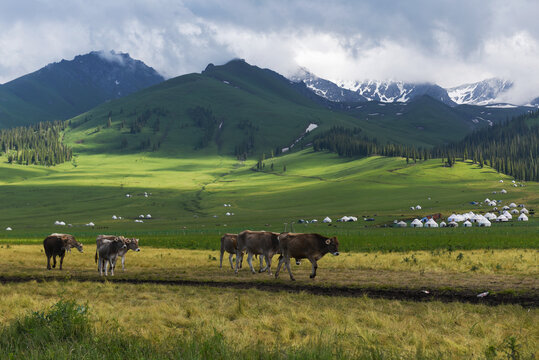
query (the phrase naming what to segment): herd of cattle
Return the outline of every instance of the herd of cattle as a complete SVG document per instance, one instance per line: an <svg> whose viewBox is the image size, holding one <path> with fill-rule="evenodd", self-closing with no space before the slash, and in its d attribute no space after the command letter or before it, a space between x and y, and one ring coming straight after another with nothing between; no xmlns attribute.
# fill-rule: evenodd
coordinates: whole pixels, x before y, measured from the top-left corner
<svg viewBox="0 0 539 360"><path fill-rule="evenodd" d="M229 260L231 268L237 273L243 262L244 254L247 254L247 259L251 272L255 273L252 261L252 256L260 256L260 272L268 271L271 276L271 262L274 255L279 254L278 265L274 277L278 277L281 267L284 263L291 280L295 280L290 268L290 259L294 258L299 265L301 259L308 259L312 265L311 279L316 277L317 261L326 254L339 255L338 247L339 243L336 237L329 238L318 234L298 233L278 233L266 231L254 231L246 230L238 234L226 234L222 236L221 241L220 267L222 267L223 254L229 252ZM108 268L113 276L117 258L121 257L122 267L125 271L125 256L128 250L140 251L138 239L112 235L97 235L95 261L98 265L98 270L101 276L108 276ZM53 259L52 269L56 267L56 256L60 258L60 271L62 268L63 260L66 252L73 248L83 252L83 245L70 234L64 234L54 233L45 238L43 243L47 260L47 269L51 269L50 259ZM236 258L235 266L232 259L235 254Z"/></svg>

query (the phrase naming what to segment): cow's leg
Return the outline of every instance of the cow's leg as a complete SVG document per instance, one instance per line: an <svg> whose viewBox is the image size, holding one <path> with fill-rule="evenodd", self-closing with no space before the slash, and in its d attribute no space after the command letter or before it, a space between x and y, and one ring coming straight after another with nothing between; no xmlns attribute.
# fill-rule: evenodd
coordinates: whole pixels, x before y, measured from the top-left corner
<svg viewBox="0 0 539 360"><path fill-rule="evenodd" d="M271 263L272 257L267 254L263 256L266 258L266 265L268 272L270 276L272 275L271 270Z"/></svg>
<svg viewBox="0 0 539 360"><path fill-rule="evenodd" d="M230 253L229 256L229 262L232 269L234 269L233 262L233 258L234 254ZM222 261L222 256L221 258L221 263ZM222 265L219 266L222 267Z"/></svg>
<svg viewBox="0 0 539 360"><path fill-rule="evenodd" d="M242 267L244 254L245 253L241 252L240 257L240 264L239 268L241 269Z"/></svg>
<svg viewBox="0 0 539 360"><path fill-rule="evenodd" d="M63 258L64 260L65 253L64 253L60 255L60 265L59 269L62 270Z"/></svg>
<svg viewBox="0 0 539 360"><path fill-rule="evenodd" d="M289 273L291 281L295 281L295 279L293 275L292 274L290 266L290 257L287 255L285 255L285 266Z"/></svg>
<svg viewBox="0 0 539 360"><path fill-rule="evenodd" d="M240 259L241 252L238 249L236 252L236 259L235 274L238 274L238 271Z"/></svg>
<svg viewBox="0 0 539 360"><path fill-rule="evenodd" d="M103 276L103 272L104 262L103 258L100 257L99 260L98 264L98 268L100 273L100 276Z"/></svg>
<svg viewBox="0 0 539 360"><path fill-rule="evenodd" d="M225 249L221 248L220 253L220 266L218 267L222 268L222 262L224 254L224 250ZM231 263L232 266L232 254L230 254L229 259Z"/></svg>
<svg viewBox="0 0 539 360"><path fill-rule="evenodd" d="M116 263L115 259L110 259L112 260L108 260L110 261L111 269L111 276L114 276L114 271Z"/></svg>
<svg viewBox="0 0 539 360"><path fill-rule="evenodd" d="M47 256L47 269L49 270L51 269L50 260L51 256L49 254L45 255Z"/></svg>
<svg viewBox="0 0 539 360"><path fill-rule="evenodd" d="M315 278L316 274L317 266L318 268L316 259L312 258L309 258L309 259L312 264L312 273L310 274L310 278L313 279Z"/></svg>
<svg viewBox="0 0 539 360"><path fill-rule="evenodd" d="M105 276L108 276L108 269L110 261L108 260L104 260L105 272Z"/></svg>
<svg viewBox="0 0 539 360"><path fill-rule="evenodd" d="M121 257L122 271L125 271L125 254Z"/></svg>
<svg viewBox="0 0 539 360"><path fill-rule="evenodd" d="M266 265L265 267L263 266L264 262L265 255L261 254L259 257L260 261L260 264L259 273L261 273L267 270L267 258L266 261Z"/></svg>
<svg viewBox="0 0 539 360"><path fill-rule="evenodd" d="M279 273L282 265L284 261L284 257L281 255L280 255L278 260L278 264L277 269L275 273L275 278L278 278Z"/></svg>
<svg viewBox="0 0 539 360"><path fill-rule="evenodd" d="M247 261L250 267L252 273L254 274L256 273L253 266L252 261L253 253L251 252L248 253Z"/></svg>
<svg viewBox="0 0 539 360"><path fill-rule="evenodd" d="M56 255L53 255L53 263L52 267L55 268L56 266Z"/></svg>

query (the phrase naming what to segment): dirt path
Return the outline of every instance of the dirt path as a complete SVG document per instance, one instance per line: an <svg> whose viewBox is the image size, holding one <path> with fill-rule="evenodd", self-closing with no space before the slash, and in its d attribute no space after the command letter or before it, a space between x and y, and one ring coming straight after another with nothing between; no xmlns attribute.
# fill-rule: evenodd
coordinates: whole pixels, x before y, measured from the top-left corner
<svg viewBox="0 0 539 360"><path fill-rule="evenodd" d="M536 291L522 292L497 292L479 295L478 290L470 289L464 289L460 290L443 288L426 290L400 287L380 287L358 286L354 287L342 286L325 286L298 284L271 283L252 281L213 281L188 279L182 280L178 279L170 280L123 278L101 278L81 276L68 276L62 279L58 277L14 276L0 276L0 283L4 284L11 283L17 283L34 281L38 282L59 281L100 282L135 284L152 284L186 286L202 286L218 288L251 289L272 292L278 292L282 291L295 293L306 292L315 295L352 297L367 296L373 298L379 298L396 300L415 301L468 302L467 303L492 305L517 304L526 307L539 307L539 297Z"/></svg>

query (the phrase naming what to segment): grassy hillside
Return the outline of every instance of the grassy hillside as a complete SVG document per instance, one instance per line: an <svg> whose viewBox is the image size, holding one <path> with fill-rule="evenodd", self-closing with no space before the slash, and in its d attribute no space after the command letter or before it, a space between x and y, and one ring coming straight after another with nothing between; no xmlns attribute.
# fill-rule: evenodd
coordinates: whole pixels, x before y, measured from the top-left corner
<svg viewBox="0 0 539 360"><path fill-rule="evenodd" d="M155 70L136 60L131 59L128 54L92 52L85 55L80 55L69 61L65 60L50 64L32 73L20 77L0 86L0 127L10 127L30 124L42 121L67 119L90 109L103 102L121 97L165 80Z"/></svg>
<svg viewBox="0 0 539 360"><path fill-rule="evenodd" d="M212 229L269 228L280 231L286 222L330 216L333 220L344 215L375 217L376 221L343 224L350 232L367 226L379 225L398 219L415 217L437 212L449 215L452 211L485 210L469 204L470 200L481 201L487 197L525 204L533 208L539 206L539 184L530 182L526 187L513 188L499 183L498 179L511 180L490 169L459 162L452 168L442 167L439 159L407 165L404 159L373 157L349 161L332 154L303 151L264 162L266 172L256 172L251 169L254 162L240 162L230 157L209 157L158 158L139 154L121 155L99 155L81 154L72 162L50 168L0 164L2 200L11 207L1 215L0 228L13 227L14 231L1 233L12 236L19 234L42 234L53 231L72 231L77 233L126 231L130 232L175 231L203 231ZM151 214L153 218L142 223L133 223L140 214ZM73 229L53 226L55 220L73 224ZM313 230L324 232L329 230L325 224L313 225ZM504 186L509 194L492 195L492 191L499 191ZM419 204L424 208L420 211L413 211L409 208ZM96 230L82 225L90 222L96 223ZM112 215L123 216L123 220L112 220ZM537 226L532 222L520 226ZM272 161L275 172L270 172ZM228 211L234 216L225 216ZM286 172L281 171L286 164Z"/></svg>

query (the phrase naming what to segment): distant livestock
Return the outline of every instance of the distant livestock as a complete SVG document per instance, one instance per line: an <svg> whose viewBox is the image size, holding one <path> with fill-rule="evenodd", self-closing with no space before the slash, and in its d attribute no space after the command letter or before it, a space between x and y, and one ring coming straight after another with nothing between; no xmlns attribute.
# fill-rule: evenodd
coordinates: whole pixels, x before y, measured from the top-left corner
<svg viewBox="0 0 539 360"><path fill-rule="evenodd" d="M223 258L225 251L229 253L229 260L231 268L234 269L234 267L232 259L235 254L236 256L237 248L237 234L226 233L221 237L220 260L220 268L222 268L222 264ZM239 268L242 268L243 256L243 251L240 254L241 259L240 260Z"/></svg>
<svg viewBox="0 0 539 360"><path fill-rule="evenodd" d="M336 237L328 238L324 236L317 234L283 233L278 237L279 249L281 254L275 275L277 279L281 266L284 264L290 275L290 279L294 281L295 279L291 272L290 265L290 258L295 257L297 261L304 258L308 258L312 265L312 271L309 278L313 279L316 275L317 266L317 261L327 253L330 253L336 256L339 255L338 247L339 243Z"/></svg>
<svg viewBox="0 0 539 360"><path fill-rule="evenodd" d="M238 234L237 239L236 260L235 273L238 274L239 264L241 259L241 253L245 251L248 254L247 261L250 267L252 273L255 273L252 263L252 259L253 255L263 255L266 261L266 266L258 271L263 272L267 270L271 276L271 260L273 256L279 252L279 243L278 239L279 233L264 231L251 231L247 230ZM261 266L262 264L262 258L261 260Z"/></svg>
<svg viewBox="0 0 539 360"><path fill-rule="evenodd" d="M62 270L62 265L66 250L69 251L73 247L77 248L82 254L83 250L83 245L75 240L74 236L69 234L65 234L53 233L46 237L43 242L45 253L47 257L47 269L50 270L51 269L50 260L52 256L53 262L52 268L55 268L56 264L56 256L60 256L60 265L59 269Z"/></svg>
<svg viewBox="0 0 539 360"><path fill-rule="evenodd" d="M118 256L121 256L122 271L125 271L125 259L126 253L130 250L137 252L141 251L140 250L139 245L139 239L135 238L127 238L123 236L107 235L98 235L96 239L96 249L95 260L97 263L98 257L98 251L100 246L105 243L110 242L114 240L119 240L123 242L126 246L125 248L121 248L118 252ZM114 265L115 268L115 262Z"/></svg>
<svg viewBox="0 0 539 360"><path fill-rule="evenodd" d="M112 277L114 274L114 270L117 258L119 254L120 250L128 248L126 245L120 238L116 237L112 240L103 241L97 250L95 259L98 264L98 269L101 276L103 276L103 268L105 272L105 276L108 276L108 267L110 266Z"/></svg>

